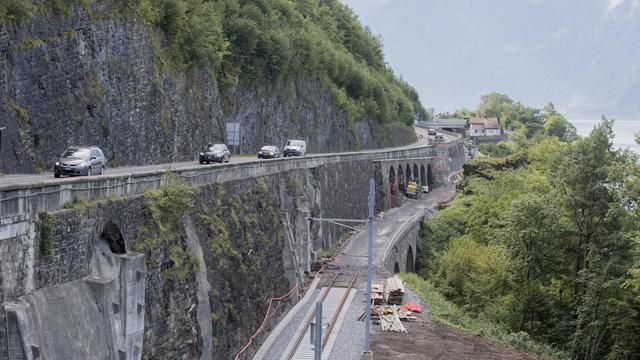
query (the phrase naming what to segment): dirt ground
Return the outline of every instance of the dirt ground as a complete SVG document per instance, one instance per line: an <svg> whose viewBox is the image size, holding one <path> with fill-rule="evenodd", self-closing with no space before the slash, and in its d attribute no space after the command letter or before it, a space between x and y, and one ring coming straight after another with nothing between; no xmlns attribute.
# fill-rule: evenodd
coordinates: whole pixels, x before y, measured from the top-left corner
<svg viewBox="0 0 640 360"><path fill-rule="evenodd" d="M388 332L382 332L379 325L373 325L374 329L372 340L373 359L426 359L487 360L491 359L510 360L518 359L531 360L536 358L511 348L463 331L449 327L431 319L429 314L420 314L417 322L402 322L409 334Z"/></svg>

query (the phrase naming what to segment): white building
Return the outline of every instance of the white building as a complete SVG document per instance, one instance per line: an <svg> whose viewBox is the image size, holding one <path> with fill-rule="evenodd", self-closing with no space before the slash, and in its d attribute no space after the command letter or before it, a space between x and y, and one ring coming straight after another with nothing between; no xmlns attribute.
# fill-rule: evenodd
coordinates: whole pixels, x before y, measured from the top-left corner
<svg viewBox="0 0 640 360"><path fill-rule="evenodd" d="M498 118L469 118L469 136L497 136L501 135L501 126Z"/></svg>

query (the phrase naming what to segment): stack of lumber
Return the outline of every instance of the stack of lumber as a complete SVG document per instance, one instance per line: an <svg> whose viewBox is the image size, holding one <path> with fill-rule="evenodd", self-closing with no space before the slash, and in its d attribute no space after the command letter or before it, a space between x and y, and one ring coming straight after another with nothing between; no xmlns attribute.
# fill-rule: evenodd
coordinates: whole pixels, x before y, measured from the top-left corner
<svg viewBox="0 0 640 360"><path fill-rule="evenodd" d="M408 321L413 322L417 321L417 318L412 311L400 309L399 311L398 309L398 316L401 321Z"/></svg>
<svg viewBox="0 0 640 360"><path fill-rule="evenodd" d="M403 333L408 333L401 321L398 315L398 309L395 305L392 308L392 314L386 314L380 315L380 323L383 331L387 331Z"/></svg>
<svg viewBox="0 0 640 360"><path fill-rule="evenodd" d="M384 293L385 301L389 304L398 305L402 304L403 298L405 292L403 282L398 276L395 275L386 279L384 289Z"/></svg>
<svg viewBox="0 0 640 360"><path fill-rule="evenodd" d="M382 284L375 283L377 284L372 284L371 297L370 301L371 300L374 305L377 305L383 303L385 298L384 295L384 288Z"/></svg>

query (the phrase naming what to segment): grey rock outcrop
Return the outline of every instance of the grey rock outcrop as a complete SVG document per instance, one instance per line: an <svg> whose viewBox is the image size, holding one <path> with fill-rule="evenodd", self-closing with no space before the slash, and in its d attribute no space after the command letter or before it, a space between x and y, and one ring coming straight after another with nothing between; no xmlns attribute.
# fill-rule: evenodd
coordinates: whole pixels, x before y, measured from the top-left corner
<svg viewBox="0 0 640 360"><path fill-rule="evenodd" d="M249 153L266 144L282 145L289 138L307 139L309 152L337 151L358 148L361 141L368 147L410 142L414 137L409 126L393 126L376 138L365 122L351 125L343 113L335 107L328 87L312 76L292 76L293 80L250 86L238 83L221 92L211 71L201 70L178 71L165 63L157 47L163 36L148 28L134 15L125 16L113 9L109 2L95 2L88 9L81 6L73 7L68 15L56 15L41 11L33 18L18 24L0 25L0 126L5 126L0 153L0 171L7 173L35 172L50 169L57 154L70 144L97 145L104 149L111 166L159 163L193 159L205 142L226 140L226 122L237 122L241 124L242 151Z"/></svg>

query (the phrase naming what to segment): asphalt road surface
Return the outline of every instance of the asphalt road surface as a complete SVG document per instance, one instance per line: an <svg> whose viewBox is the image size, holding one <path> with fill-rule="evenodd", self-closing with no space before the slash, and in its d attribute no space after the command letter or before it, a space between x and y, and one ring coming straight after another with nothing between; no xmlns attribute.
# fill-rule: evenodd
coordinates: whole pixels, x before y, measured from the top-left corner
<svg viewBox="0 0 640 360"><path fill-rule="evenodd" d="M108 161L105 171L105 175L120 175L137 174L162 170L177 170L189 168L198 165L198 160L151 165L133 166L127 166L112 168L108 168ZM49 171L38 174L13 174L0 177L0 186L23 184L37 183L45 180L50 181L54 180L53 172ZM362 153L379 151L384 150L397 150L424 146L429 140L426 129L418 127L414 127L418 138L417 142L406 146L383 149L375 149L362 151ZM257 155L254 157L232 156L229 163L232 164L262 161L275 161L272 159L257 159ZM225 166L226 164L217 164L202 165L203 168L221 166ZM332 155L338 153L330 153L320 154L310 153L307 155ZM444 133L446 140L451 141L454 137ZM53 168L53 163L51 163L49 168ZM65 179L65 177L61 177L58 181Z"/></svg>

